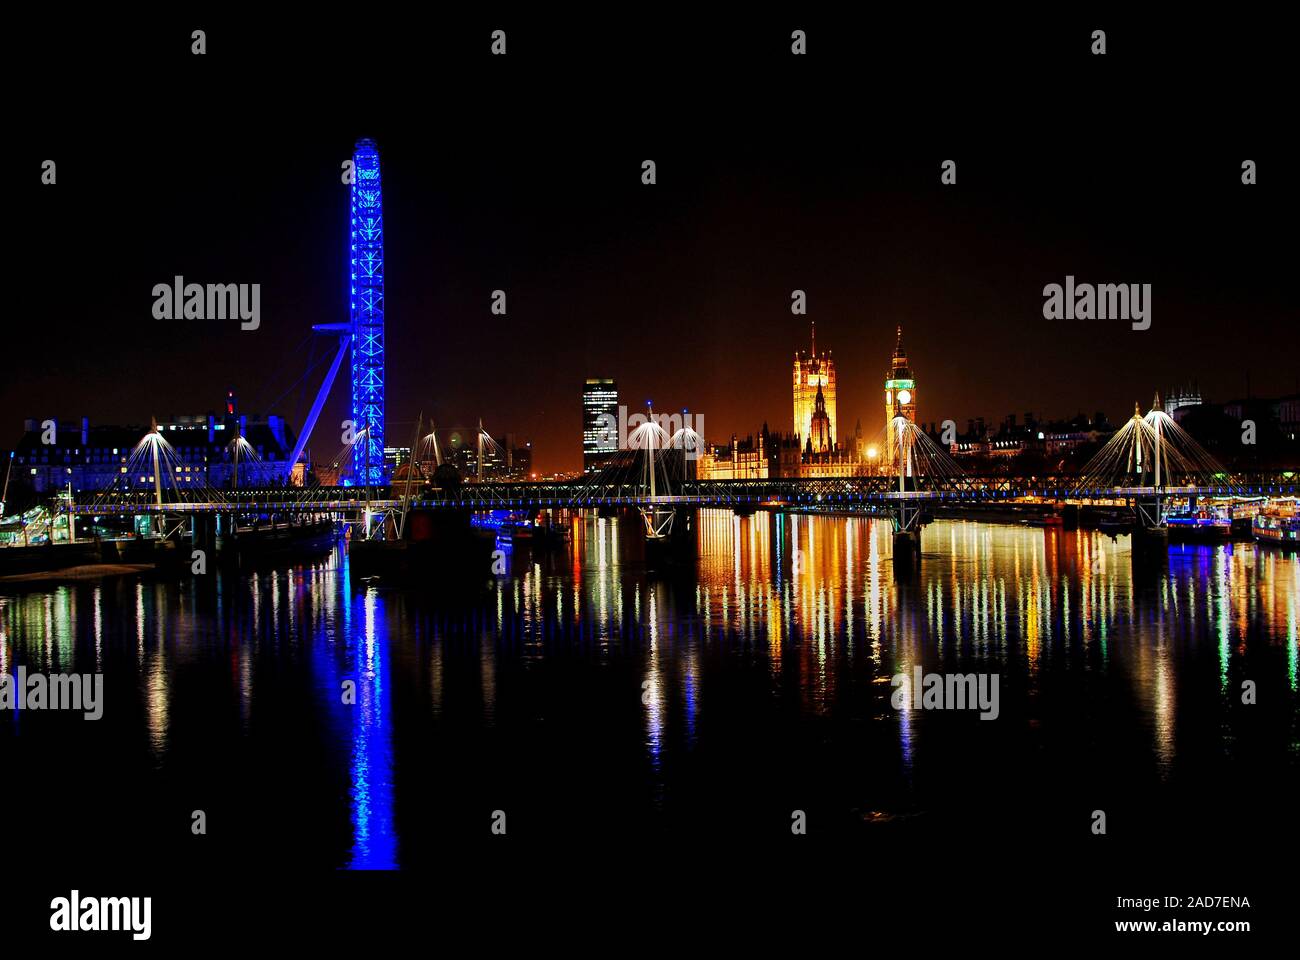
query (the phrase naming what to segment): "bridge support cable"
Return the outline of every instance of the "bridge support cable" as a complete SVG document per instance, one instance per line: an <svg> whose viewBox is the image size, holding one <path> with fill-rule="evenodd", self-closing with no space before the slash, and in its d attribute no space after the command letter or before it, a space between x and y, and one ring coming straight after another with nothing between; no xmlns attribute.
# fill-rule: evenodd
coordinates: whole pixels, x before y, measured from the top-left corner
<svg viewBox="0 0 1300 960"><path fill-rule="evenodd" d="M1130 488L1150 486L1154 489L1182 485L1210 485L1225 475L1225 469L1169 416L1159 409L1158 403L1144 416L1135 403L1133 415L1082 469L1077 481L1078 489Z"/></svg>
<svg viewBox="0 0 1300 960"><path fill-rule="evenodd" d="M331 388L335 380L350 345L350 326L345 324L316 325L315 330L325 330L335 332L346 331L349 335L340 337L340 342L333 361L318 392L292 452L288 460L287 471L291 474L306 446Z"/></svg>

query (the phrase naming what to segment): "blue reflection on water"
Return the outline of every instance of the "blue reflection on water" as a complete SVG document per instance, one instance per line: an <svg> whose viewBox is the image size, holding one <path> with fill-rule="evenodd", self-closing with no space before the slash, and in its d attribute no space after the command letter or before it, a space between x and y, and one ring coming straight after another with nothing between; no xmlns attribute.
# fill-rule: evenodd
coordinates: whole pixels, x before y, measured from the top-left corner
<svg viewBox="0 0 1300 960"><path fill-rule="evenodd" d="M347 658L356 678L356 704L342 708L352 711L350 766L350 811L353 834L353 845L348 863L349 869L394 869L397 865L397 839L393 816L393 769L389 640L382 599L373 587L358 597L345 586L344 632ZM353 610L359 607L363 617L363 631L359 639L353 627Z"/></svg>
<svg viewBox="0 0 1300 960"><path fill-rule="evenodd" d="M698 708L697 699L697 690L698 680L696 674L696 665L693 658L687 663L687 671L683 681L684 690L686 726L688 741L693 748L696 742L696 724Z"/></svg>

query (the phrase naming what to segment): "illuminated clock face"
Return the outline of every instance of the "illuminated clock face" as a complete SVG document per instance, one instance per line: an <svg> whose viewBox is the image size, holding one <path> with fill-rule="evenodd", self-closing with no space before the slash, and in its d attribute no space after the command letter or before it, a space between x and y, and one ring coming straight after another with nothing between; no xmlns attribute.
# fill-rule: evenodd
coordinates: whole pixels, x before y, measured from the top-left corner
<svg viewBox="0 0 1300 960"><path fill-rule="evenodd" d="M911 399L911 392L905 389L900 391L899 392L898 397L900 404L906 405L910 403Z"/></svg>

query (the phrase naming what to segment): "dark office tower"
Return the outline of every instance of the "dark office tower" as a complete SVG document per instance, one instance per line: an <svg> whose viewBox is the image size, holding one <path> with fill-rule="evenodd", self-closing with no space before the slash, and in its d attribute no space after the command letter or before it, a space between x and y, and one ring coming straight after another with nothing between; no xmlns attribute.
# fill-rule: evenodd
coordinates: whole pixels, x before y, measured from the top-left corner
<svg viewBox="0 0 1300 960"><path fill-rule="evenodd" d="M618 428L619 410L616 380L601 378L588 378L583 389L583 440L584 474L598 471L618 452Z"/></svg>

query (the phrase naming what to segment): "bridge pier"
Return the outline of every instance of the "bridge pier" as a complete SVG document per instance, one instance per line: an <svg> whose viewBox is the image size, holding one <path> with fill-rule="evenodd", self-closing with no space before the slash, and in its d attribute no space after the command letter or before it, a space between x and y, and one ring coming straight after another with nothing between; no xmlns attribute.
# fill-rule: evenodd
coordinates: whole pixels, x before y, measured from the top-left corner
<svg viewBox="0 0 1300 960"><path fill-rule="evenodd" d="M908 567L919 565L921 554L921 537L919 527L911 530L895 530L893 537L893 561L895 566Z"/></svg>
<svg viewBox="0 0 1300 960"><path fill-rule="evenodd" d="M496 535L492 529L473 526L473 510L457 508L432 511L413 509L408 513L404 537L397 539L395 527L388 539L354 537L348 545L348 566L350 577L357 579L374 576L384 580L419 584L427 588L448 587L454 589L489 580L496 574Z"/></svg>
<svg viewBox="0 0 1300 960"><path fill-rule="evenodd" d="M923 512L915 501L900 498L891 512L893 524L893 560L896 567L909 568L919 564L921 555L921 532L924 520Z"/></svg>
<svg viewBox="0 0 1300 960"><path fill-rule="evenodd" d="M1165 530L1162 506L1158 495L1145 495L1137 498L1133 501L1137 529Z"/></svg>
<svg viewBox="0 0 1300 960"><path fill-rule="evenodd" d="M698 525L698 510L677 506L672 508L674 515L671 526L665 535L658 537L651 536L649 530L645 531L646 565L653 569L675 568L680 569L693 568L698 555L697 531Z"/></svg>
<svg viewBox="0 0 1300 960"><path fill-rule="evenodd" d="M1153 527L1147 527L1140 524L1134 527L1132 538L1132 550L1135 557L1140 553L1149 555L1166 554L1168 545L1168 530L1165 526Z"/></svg>
<svg viewBox="0 0 1300 960"><path fill-rule="evenodd" d="M1145 587L1154 586L1167 571L1169 559L1167 529L1147 530L1138 525L1134 530L1131 539L1130 564L1135 584Z"/></svg>
<svg viewBox="0 0 1300 960"><path fill-rule="evenodd" d="M191 538L192 550L201 550L209 560L214 560L216 556L217 515L210 513L194 513L191 519Z"/></svg>
<svg viewBox="0 0 1300 960"><path fill-rule="evenodd" d="M1168 527L1164 524L1160 500L1157 495L1139 497L1134 502L1135 524L1131 539L1131 554L1134 565L1146 566L1166 562L1168 557Z"/></svg>

